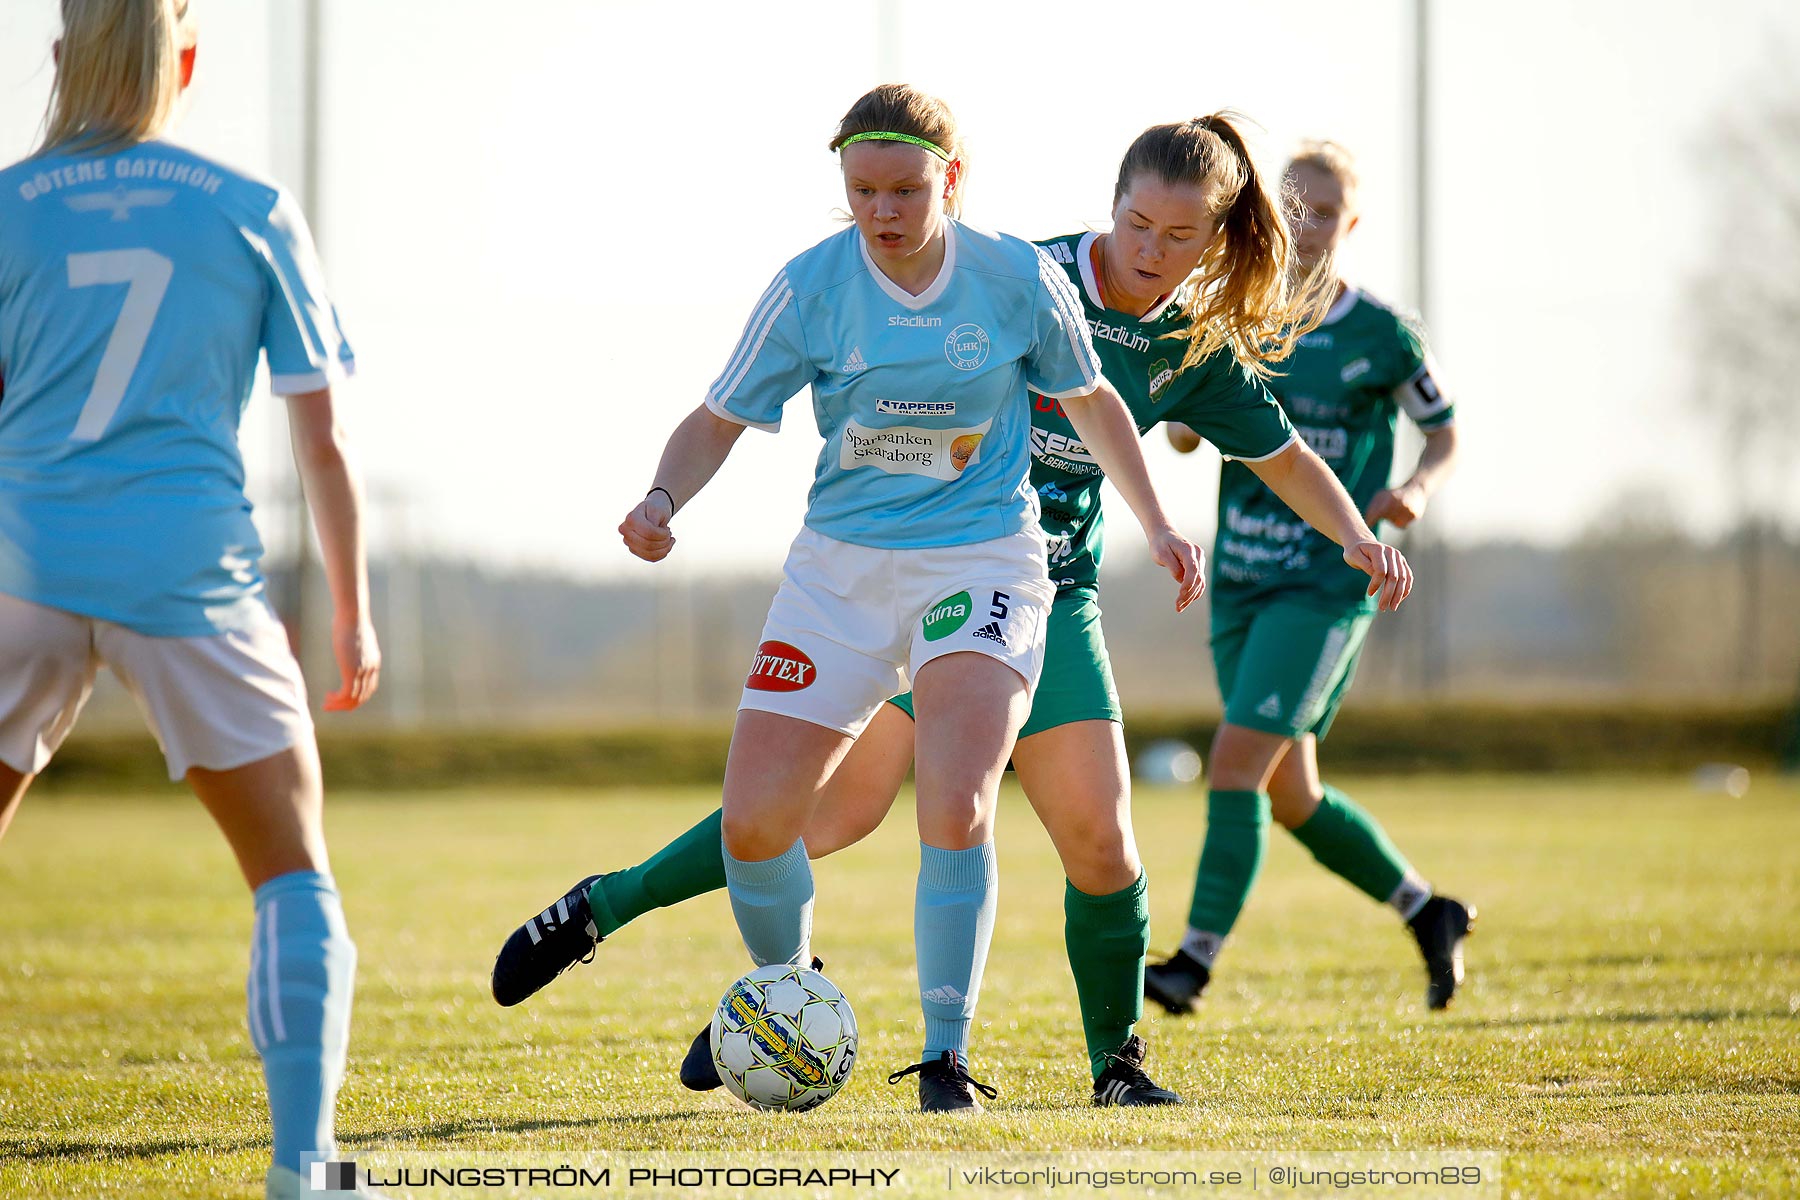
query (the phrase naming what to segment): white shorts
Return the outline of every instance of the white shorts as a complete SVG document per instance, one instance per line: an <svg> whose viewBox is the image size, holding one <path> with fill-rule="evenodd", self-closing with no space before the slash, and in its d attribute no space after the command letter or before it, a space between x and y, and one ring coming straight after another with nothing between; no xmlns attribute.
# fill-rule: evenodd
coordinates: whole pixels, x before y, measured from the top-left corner
<svg viewBox="0 0 1800 1200"><path fill-rule="evenodd" d="M98 666L107 665L131 693L163 751L171 779L180 781L192 767L223 771L258 761L313 737L304 684L283 627L272 613L243 630L191 638L149 637L116 625L0 594L0 761L25 774L40 773L63 742L90 694Z"/></svg>
<svg viewBox="0 0 1800 1200"><path fill-rule="evenodd" d="M924 663L950 653L977 651L1007 664L1035 690L1042 663L1047 619L1054 597L1041 532L1035 524L1012 536L963 546L888 550L843 543L806 527L793 542L738 708L774 712L858 736L884 701L905 691Z"/></svg>

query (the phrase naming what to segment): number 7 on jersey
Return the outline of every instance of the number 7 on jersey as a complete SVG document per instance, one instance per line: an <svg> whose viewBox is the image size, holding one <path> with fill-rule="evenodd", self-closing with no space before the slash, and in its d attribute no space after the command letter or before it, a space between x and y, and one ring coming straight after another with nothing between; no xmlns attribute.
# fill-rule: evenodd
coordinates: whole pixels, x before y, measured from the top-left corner
<svg viewBox="0 0 1800 1200"><path fill-rule="evenodd" d="M67 269L70 288L126 284L130 287L102 356L93 386L85 402L69 440L90 442L100 439L115 415L142 354L153 323L174 271L170 259L145 248L74 254L67 256Z"/></svg>

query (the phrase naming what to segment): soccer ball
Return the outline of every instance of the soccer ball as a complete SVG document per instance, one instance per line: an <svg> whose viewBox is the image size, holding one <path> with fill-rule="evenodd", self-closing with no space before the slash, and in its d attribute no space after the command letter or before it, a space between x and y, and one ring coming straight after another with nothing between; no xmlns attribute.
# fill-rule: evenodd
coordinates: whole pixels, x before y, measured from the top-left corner
<svg viewBox="0 0 1800 1200"><path fill-rule="evenodd" d="M771 964L752 971L735 982L720 1001L710 1028L711 1051L721 1080L734 1095L758 1109L804 1111L824 1103L842 1087L851 1073L857 1050L857 1024L850 1004L836 987L817 972L789 964Z"/></svg>

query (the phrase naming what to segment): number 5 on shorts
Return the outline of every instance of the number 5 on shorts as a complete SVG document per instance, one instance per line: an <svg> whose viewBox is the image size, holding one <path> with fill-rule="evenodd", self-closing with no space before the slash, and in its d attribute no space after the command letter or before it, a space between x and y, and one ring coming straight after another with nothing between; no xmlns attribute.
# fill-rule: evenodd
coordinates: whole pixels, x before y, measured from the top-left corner
<svg viewBox="0 0 1800 1200"><path fill-rule="evenodd" d="M1010 594L994 590L990 612L992 618L1004 620L1008 615Z"/></svg>
<svg viewBox="0 0 1800 1200"><path fill-rule="evenodd" d="M89 442L100 439L115 415L142 354L153 323L174 271L170 259L145 248L73 254L66 257L70 288L125 284L130 286L102 356L93 387L85 401L70 441Z"/></svg>

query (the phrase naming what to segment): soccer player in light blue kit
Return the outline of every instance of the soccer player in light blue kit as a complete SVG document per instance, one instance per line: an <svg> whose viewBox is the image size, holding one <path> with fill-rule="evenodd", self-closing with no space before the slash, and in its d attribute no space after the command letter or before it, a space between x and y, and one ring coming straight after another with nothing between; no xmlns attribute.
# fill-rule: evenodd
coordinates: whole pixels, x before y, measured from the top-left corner
<svg viewBox="0 0 1800 1200"><path fill-rule="evenodd" d="M828 777L880 705L911 683L916 698L918 817L922 849L915 913L918 982L925 1022L924 1061L890 1078L917 1073L924 1111L980 1112L975 1092L994 1093L969 1074L968 1037L992 930L997 891L992 832L997 786L1040 671L1046 616L1054 599L1029 471L1029 389L1058 399L1147 532L1152 554L1179 582L1178 608L1201 590L1200 553L1171 527L1150 484L1127 408L1101 376L1079 301L1065 274L1028 242L975 230L953 219L961 165L955 121L941 101L897 84L865 94L842 119L835 137L854 225L791 260L763 295L722 375L670 439L649 493L620 526L629 549L654 562L671 551L670 519L713 475L744 428L777 429L787 400L809 386L823 443L803 529L793 545L743 692L722 795L725 869L737 924L756 963L806 961L814 883L801 835Z"/></svg>
<svg viewBox="0 0 1800 1200"><path fill-rule="evenodd" d="M236 434L260 355L266 353L275 393L287 396L295 446L334 602L334 650L343 681L325 707L355 709L376 689L380 658L370 621L359 480L346 460L330 387L354 367L301 213L285 193L160 140L192 75L196 37L186 0L63 0L55 86L42 149L0 173L0 833L73 724L103 663L131 692L161 745L172 780L186 780L222 829L255 896L247 1017L264 1068L274 1135L269 1197L300 1195L305 1154L334 1154L334 1101L344 1070L355 955L326 855L318 756L300 670L267 603Z"/></svg>

